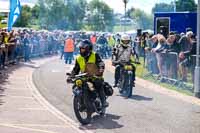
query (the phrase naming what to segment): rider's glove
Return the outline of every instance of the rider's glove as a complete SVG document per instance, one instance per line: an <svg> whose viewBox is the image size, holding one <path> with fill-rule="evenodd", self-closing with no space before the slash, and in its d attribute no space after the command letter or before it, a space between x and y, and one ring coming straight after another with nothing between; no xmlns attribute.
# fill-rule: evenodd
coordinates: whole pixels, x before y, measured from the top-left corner
<svg viewBox="0 0 200 133"><path fill-rule="evenodd" d="M72 83L72 78L70 77L68 77L66 81L68 82L66 83Z"/></svg>

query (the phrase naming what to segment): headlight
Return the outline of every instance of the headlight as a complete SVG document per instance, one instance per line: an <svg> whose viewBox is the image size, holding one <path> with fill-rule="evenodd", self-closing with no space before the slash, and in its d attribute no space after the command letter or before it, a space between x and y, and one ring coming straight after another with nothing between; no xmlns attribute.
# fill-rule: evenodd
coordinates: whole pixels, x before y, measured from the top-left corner
<svg viewBox="0 0 200 133"><path fill-rule="evenodd" d="M133 70L132 65L125 65L124 68L126 70Z"/></svg>
<svg viewBox="0 0 200 133"><path fill-rule="evenodd" d="M81 87L83 83L82 80L79 79L75 81L76 86Z"/></svg>

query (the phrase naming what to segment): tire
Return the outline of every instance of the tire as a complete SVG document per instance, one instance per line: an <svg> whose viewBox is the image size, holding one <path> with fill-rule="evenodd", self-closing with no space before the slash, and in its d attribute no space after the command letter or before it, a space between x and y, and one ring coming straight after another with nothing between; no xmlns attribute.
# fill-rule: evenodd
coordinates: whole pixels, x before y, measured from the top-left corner
<svg viewBox="0 0 200 133"><path fill-rule="evenodd" d="M103 109L102 109L101 113L100 111L100 116L105 116L106 110L106 108L105 108Z"/></svg>
<svg viewBox="0 0 200 133"><path fill-rule="evenodd" d="M132 81L132 72L128 72L127 74L125 86L126 90L126 97L129 98L132 96L132 90L133 86Z"/></svg>
<svg viewBox="0 0 200 133"><path fill-rule="evenodd" d="M123 74L119 82L119 93L123 95L125 84L125 78L124 80L125 76Z"/></svg>
<svg viewBox="0 0 200 133"><path fill-rule="evenodd" d="M73 104L75 115L78 120L82 125L86 125L90 123L91 121L91 117L92 113L89 113L87 110L88 109L84 109L86 110L85 112L87 116L85 117L87 118L82 118L81 114L79 113L81 113L79 108L81 108L79 106L81 105L79 97L75 96L73 102Z"/></svg>

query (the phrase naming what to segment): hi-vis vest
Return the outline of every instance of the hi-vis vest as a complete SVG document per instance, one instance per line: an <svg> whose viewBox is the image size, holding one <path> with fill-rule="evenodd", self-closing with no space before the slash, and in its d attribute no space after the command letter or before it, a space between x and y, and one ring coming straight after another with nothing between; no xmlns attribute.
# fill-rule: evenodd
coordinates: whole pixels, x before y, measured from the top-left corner
<svg viewBox="0 0 200 133"><path fill-rule="evenodd" d="M88 62L85 61L84 56L83 58L80 54L77 58L78 59L76 59L80 67L80 70L83 74L85 71L86 67L86 63L90 63L95 64L96 62L96 57L95 52L92 52L90 56L89 57Z"/></svg>
<svg viewBox="0 0 200 133"><path fill-rule="evenodd" d="M64 52L74 52L74 43L73 39L68 39L65 41Z"/></svg>

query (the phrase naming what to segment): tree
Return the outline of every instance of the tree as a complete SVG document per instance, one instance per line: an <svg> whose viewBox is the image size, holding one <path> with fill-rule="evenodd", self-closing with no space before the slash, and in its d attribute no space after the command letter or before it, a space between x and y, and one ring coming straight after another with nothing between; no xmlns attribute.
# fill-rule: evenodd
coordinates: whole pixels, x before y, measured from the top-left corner
<svg viewBox="0 0 200 133"><path fill-rule="evenodd" d="M174 7L173 4L161 3L157 3L152 9L152 13L157 12L173 12L174 11Z"/></svg>
<svg viewBox="0 0 200 133"><path fill-rule="evenodd" d="M136 8L132 7L131 8L127 10L127 17L131 18L131 13L135 11L135 9Z"/></svg>
<svg viewBox="0 0 200 133"><path fill-rule="evenodd" d="M19 17L14 25L14 26L19 27L27 27L29 24L31 20L31 8L27 5L23 5L25 6L22 6L20 17Z"/></svg>
<svg viewBox="0 0 200 133"><path fill-rule="evenodd" d="M46 6L45 5L45 0L38 0L39 12L38 25L39 23L40 28L45 28L45 29L48 27L47 24L48 26L47 21L48 17L47 16L47 10L48 10Z"/></svg>
<svg viewBox="0 0 200 133"><path fill-rule="evenodd" d="M63 0L46 0L46 6L47 4L46 11L46 16L44 16L46 19L47 29L51 30L58 29L65 29L66 27L66 23L64 23L65 14L66 12L65 13L65 8Z"/></svg>
<svg viewBox="0 0 200 133"><path fill-rule="evenodd" d="M89 8L91 16L90 20L89 25L91 28L91 30L100 31L112 31L114 24L114 14L112 9L104 2L97 0L92 0L89 4Z"/></svg>
<svg viewBox="0 0 200 133"><path fill-rule="evenodd" d="M32 16L34 19L38 19L39 17L40 9L39 5L36 4L31 10Z"/></svg>
<svg viewBox="0 0 200 133"><path fill-rule="evenodd" d="M149 29L153 29L153 16L148 14L143 11L139 9L134 9L134 11L133 9L131 13L130 11L130 19L131 17L134 21L135 19L136 24L135 28Z"/></svg>
<svg viewBox="0 0 200 133"><path fill-rule="evenodd" d="M85 16L86 8L87 4L86 0L68 0L67 4L68 16L67 18L68 22L68 28L72 30L80 30L83 26L84 22L83 24L83 20Z"/></svg>
<svg viewBox="0 0 200 133"><path fill-rule="evenodd" d="M38 1L39 9L39 20L41 27L52 30L55 29L64 29L75 30L79 30L81 29L83 25L83 21L82 21L85 16L85 8L87 4L86 0L40 0Z"/></svg>
<svg viewBox="0 0 200 133"><path fill-rule="evenodd" d="M0 21L3 20L3 16L0 15Z"/></svg>
<svg viewBox="0 0 200 133"><path fill-rule="evenodd" d="M185 11L196 12L197 10L197 5L194 0L177 0L176 3L176 10L182 12L180 11Z"/></svg>

